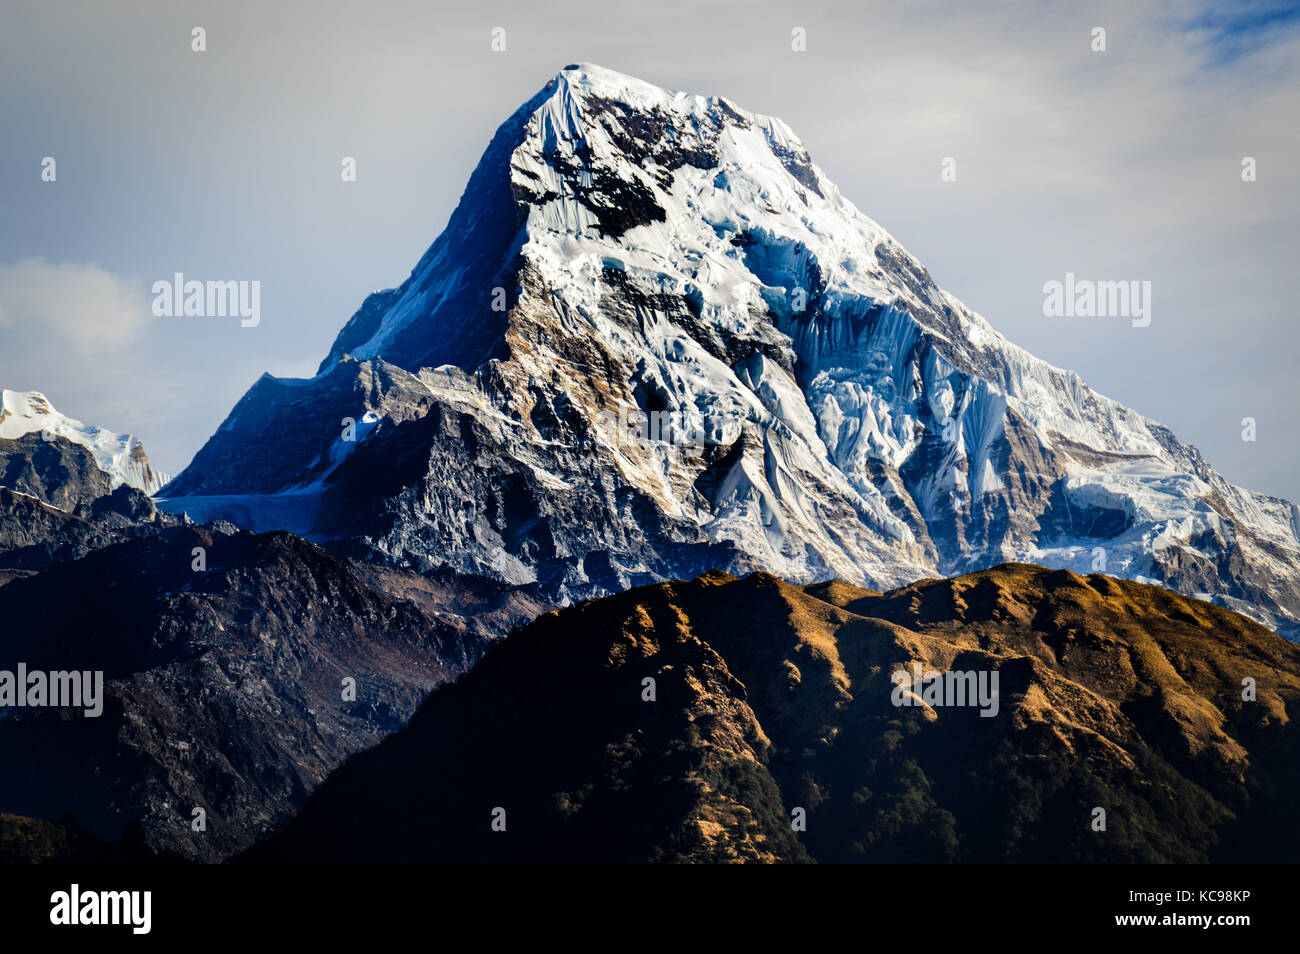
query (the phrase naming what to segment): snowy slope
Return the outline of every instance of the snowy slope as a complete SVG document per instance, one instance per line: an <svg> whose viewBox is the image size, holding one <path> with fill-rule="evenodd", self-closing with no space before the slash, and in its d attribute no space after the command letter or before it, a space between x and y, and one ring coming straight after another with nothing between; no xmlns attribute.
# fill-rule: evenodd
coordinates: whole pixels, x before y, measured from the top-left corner
<svg viewBox="0 0 1300 954"><path fill-rule="evenodd" d="M118 434L69 418L57 411L41 393L1 390L0 395L0 438L14 439L30 433L41 433L61 437L87 448L93 455L99 467L109 474L114 487L127 484L151 495L170 479L169 475L154 471L139 439L129 434Z"/></svg>
<svg viewBox="0 0 1300 954"><path fill-rule="evenodd" d="M708 568L763 568L796 582L832 576L877 587L1018 559L1145 579L1217 600L1285 629L1300 616L1300 518L1291 503L1231 486L1162 426L1090 390L1076 374L1050 366L1005 340L986 320L936 286L922 266L824 177L788 125L722 100L671 92L593 65L566 68L497 131L446 230L400 288L371 295L343 329L315 380L260 380L169 491L172 504L255 523L293 519L318 538L342 540L369 556L425 568L443 564L537 584L562 599ZM609 423L655 413L674 423L664 440L642 440ZM337 446L340 419L372 420L347 451Z"/></svg>

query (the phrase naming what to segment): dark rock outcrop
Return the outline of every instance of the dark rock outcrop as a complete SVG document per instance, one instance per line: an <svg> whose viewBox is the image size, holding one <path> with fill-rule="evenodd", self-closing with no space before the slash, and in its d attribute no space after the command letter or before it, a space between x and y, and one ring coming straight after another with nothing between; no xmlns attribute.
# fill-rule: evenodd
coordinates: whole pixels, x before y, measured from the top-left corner
<svg viewBox="0 0 1300 954"><path fill-rule="evenodd" d="M52 820L72 811L93 836L114 841L127 823L141 822L144 845L192 859L218 861L286 822L320 781L346 758L401 726L430 688L468 669L497 632L531 615L531 607L509 607L507 590L485 581L477 592L458 593L454 585L359 568L289 534L221 533L205 526L157 529L148 537L115 544L0 587L0 670L104 671L103 715L90 719L79 709L9 707L0 711L0 803L6 811ZM196 808L204 813L204 830L195 830Z"/></svg>

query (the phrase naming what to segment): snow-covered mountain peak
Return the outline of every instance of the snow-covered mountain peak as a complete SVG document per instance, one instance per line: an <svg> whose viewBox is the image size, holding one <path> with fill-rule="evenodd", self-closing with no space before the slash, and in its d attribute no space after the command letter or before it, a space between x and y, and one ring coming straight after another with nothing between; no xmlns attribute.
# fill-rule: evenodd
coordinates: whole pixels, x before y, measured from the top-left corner
<svg viewBox="0 0 1300 954"><path fill-rule="evenodd" d="M1232 486L1164 427L1089 389L1077 374L1049 365L1008 342L985 319L937 286L922 264L830 183L789 125L724 100L673 92L589 63L565 69L498 128L447 226L399 288L370 295L347 323L311 383L260 380L168 493L207 498L207 514L284 514L299 529L415 565L446 564L515 580L535 579L554 597L580 596L699 569L761 567L793 581L834 576L879 587L1018 559L1144 579L1215 598L1277 624L1300 619L1300 518L1291 503ZM349 453L334 453L340 415L375 422ZM635 440L607 422L671 420L670 434ZM363 467L390 473L389 453L406 467L378 492Z"/></svg>
<svg viewBox="0 0 1300 954"><path fill-rule="evenodd" d="M126 483L150 495L158 490L170 477L153 469L139 439L129 434L119 434L67 417L59 412L42 393L34 391L21 392L5 389L0 392L0 438L15 439L33 433L61 437L86 448L91 452L100 468L109 474L114 487Z"/></svg>

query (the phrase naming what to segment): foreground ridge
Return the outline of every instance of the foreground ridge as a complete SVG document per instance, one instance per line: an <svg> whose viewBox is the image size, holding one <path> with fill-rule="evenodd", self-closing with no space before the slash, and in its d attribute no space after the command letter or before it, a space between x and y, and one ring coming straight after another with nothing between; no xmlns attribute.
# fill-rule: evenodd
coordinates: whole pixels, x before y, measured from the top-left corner
<svg viewBox="0 0 1300 954"><path fill-rule="evenodd" d="M285 832L244 856L249 861L910 862L1176 862L1289 860L1300 846L1298 735L1286 712L1300 700L1300 649L1238 614L1144 584L1010 563L951 580L926 580L882 595L837 581L796 588L761 572L740 580L722 573L642 588L549 614L497 645L470 673L432 693L407 727L331 775ZM991 717L978 706L900 701L896 674L914 666L995 676L1001 702Z"/></svg>

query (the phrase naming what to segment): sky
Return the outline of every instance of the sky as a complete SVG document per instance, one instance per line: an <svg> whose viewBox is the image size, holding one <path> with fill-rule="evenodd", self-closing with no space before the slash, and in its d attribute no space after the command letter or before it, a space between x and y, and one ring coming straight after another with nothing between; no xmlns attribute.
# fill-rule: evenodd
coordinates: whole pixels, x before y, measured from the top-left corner
<svg viewBox="0 0 1300 954"><path fill-rule="evenodd" d="M0 27L0 388L42 391L63 414L141 437L156 467L178 473L259 375L309 376L367 292L400 284L444 226L493 130L567 63L594 62L675 90L725 96L747 109L784 118L840 191L924 262L933 278L1021 346L1170 428L1236 484L1300 501L1300 329L1300 7L1289 3L1118 2L678 3L326 2L4 0ZM261 282L261 322L154 318L152 284L180 272L193 279ZM1070 273L1083 279L1151 281L1151 323L1045 317L1043 285ZM356 158L356 182L341 181L342 157ZM206 30L206 51L192 51L193 28ZM1254 158L1256 181L1242 181L1243 158ZM55 158L56 180L42 181L44 158ZM1255 441L1241 439L1245 417L1255 419ZM945 158L955 159L956 180L941 176ZM492 50L495 29L504 30L505 50ZM805 35L805 50L791 49L794 29ZM1105 29L1105 51L1095 50L1095 28Z"/></svg>

